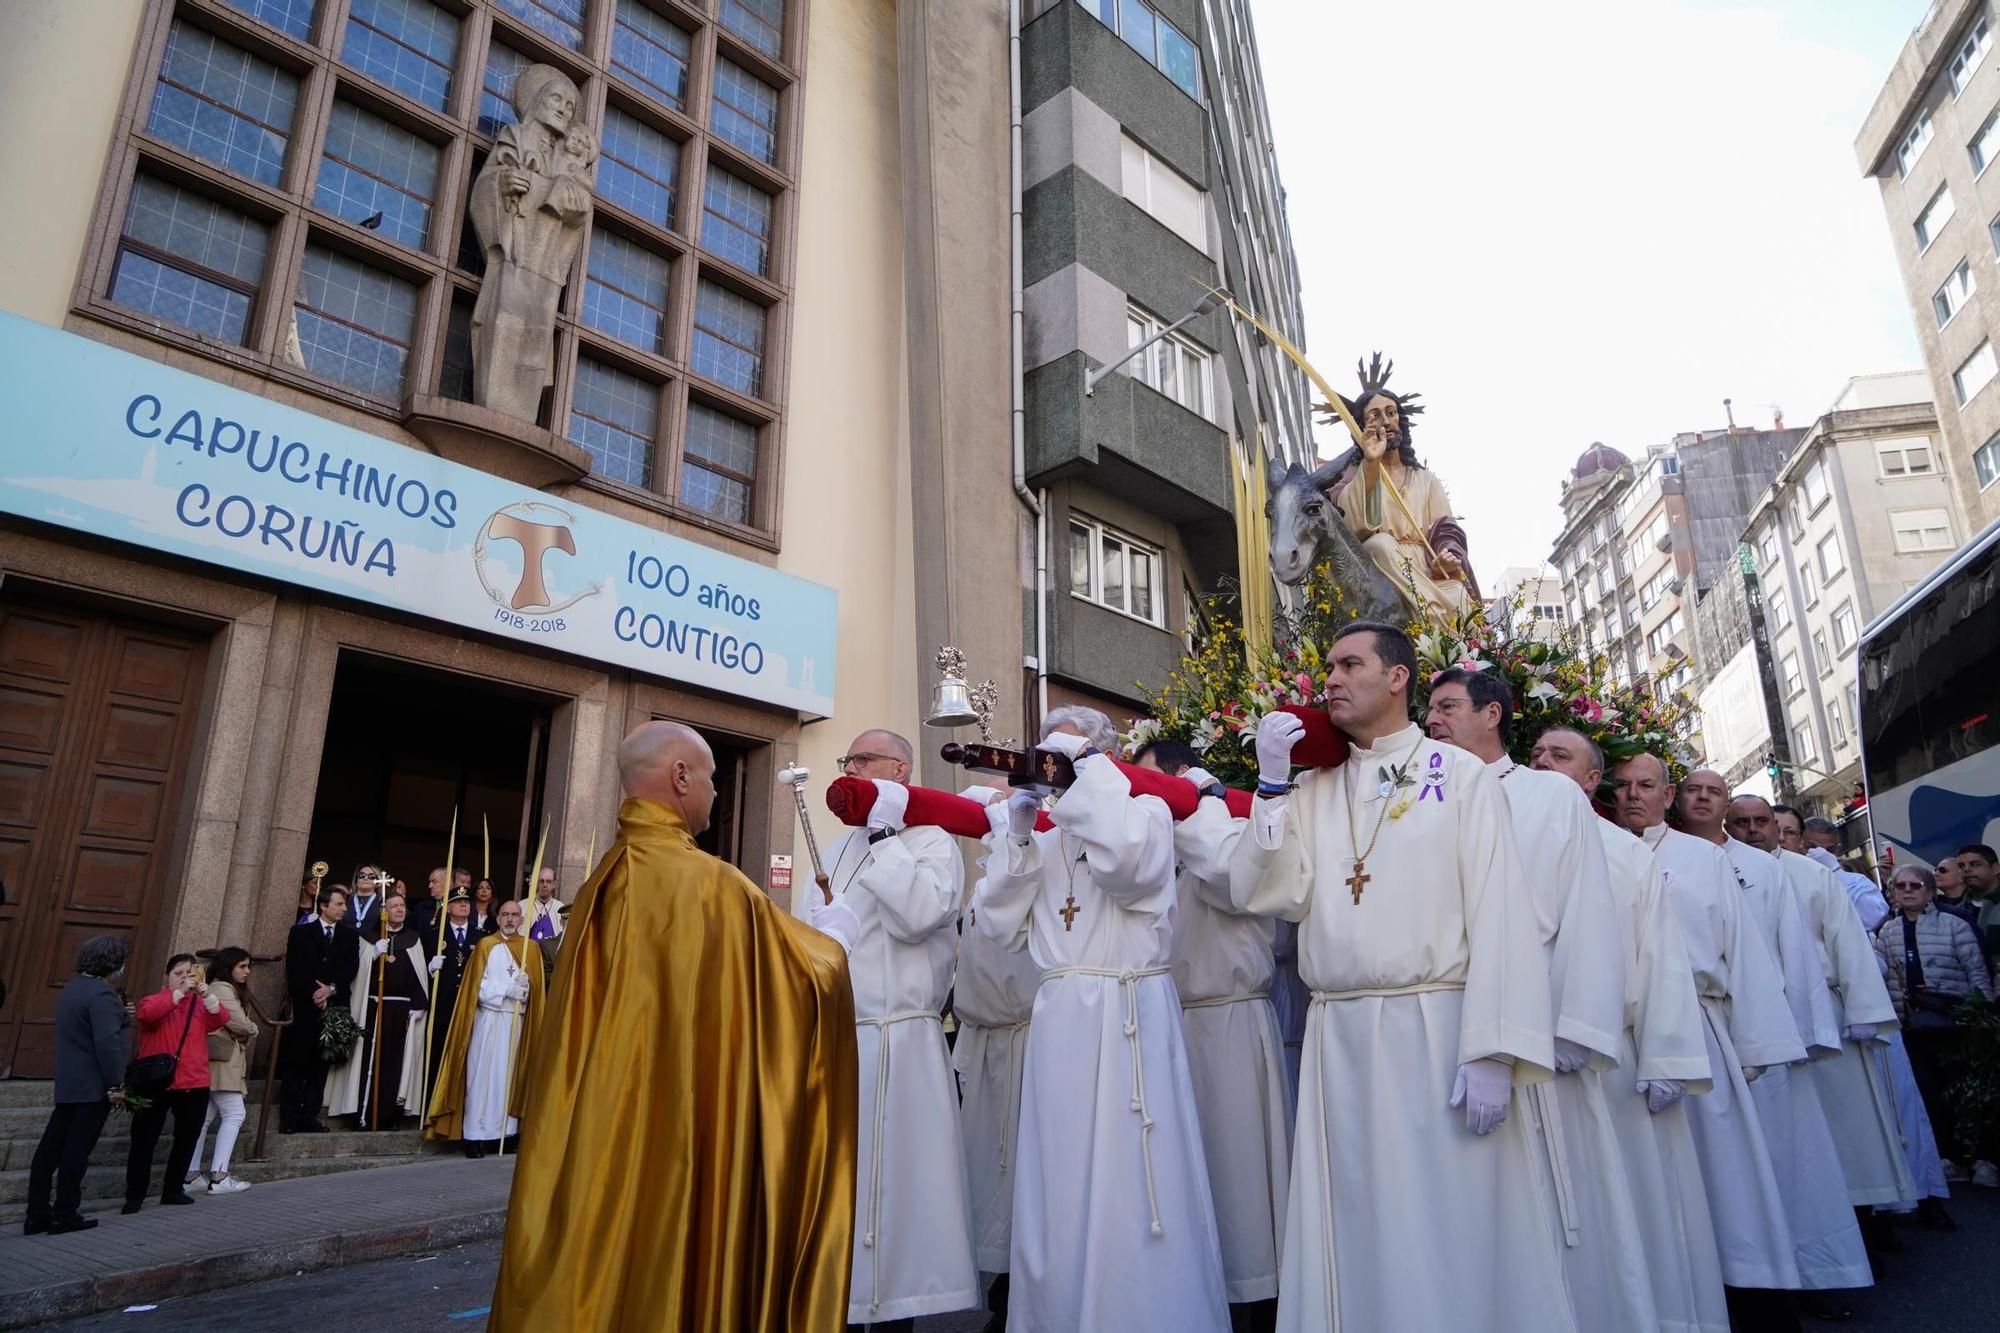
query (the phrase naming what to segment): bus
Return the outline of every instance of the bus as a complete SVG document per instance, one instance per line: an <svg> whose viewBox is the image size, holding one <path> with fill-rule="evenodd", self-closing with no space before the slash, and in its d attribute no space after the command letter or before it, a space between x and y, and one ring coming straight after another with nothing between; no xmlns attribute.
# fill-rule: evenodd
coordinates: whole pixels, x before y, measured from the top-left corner
<svg viewBox="0 0 2000 1333"><path fill-rule="evenodd" d="M1860 726L1866 809L1879 858L1899 864L1913 861L1928 868L1971 843L2000 844L2000 665L2000 520L1996 520L1866 627L1858 651Z"/></svg>

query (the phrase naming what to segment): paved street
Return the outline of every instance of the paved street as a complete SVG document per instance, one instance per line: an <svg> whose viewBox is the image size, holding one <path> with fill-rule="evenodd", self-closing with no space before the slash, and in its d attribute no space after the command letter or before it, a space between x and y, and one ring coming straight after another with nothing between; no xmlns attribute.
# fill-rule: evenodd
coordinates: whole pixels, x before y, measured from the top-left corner
<svg viewBox="0 0 2000 1333"><path fill-rule="evenodd" d="M146 1333L216 1328L361 1327L376 1319L399 1331L453 1333L483 1328L499 1246L489 1240L417 1258L398 1259L304 1275L162 1303L143 1313L114 1312L52 1326L64 1330L94 1329ZM1838 1327L1870 1333L1989 1333L2000 1305L2000 1265L1991 1260L2000 1239L2000 1191L1965 1189L1949 1204L1962 1229L1942 1236L1905 1223L1900 1232L1907 1250L1888 1259L1876 1289L1854 1294L1855 1319ZM963 1314L918 1321L918 1333L978 1333L985 1316Z"/></svg>

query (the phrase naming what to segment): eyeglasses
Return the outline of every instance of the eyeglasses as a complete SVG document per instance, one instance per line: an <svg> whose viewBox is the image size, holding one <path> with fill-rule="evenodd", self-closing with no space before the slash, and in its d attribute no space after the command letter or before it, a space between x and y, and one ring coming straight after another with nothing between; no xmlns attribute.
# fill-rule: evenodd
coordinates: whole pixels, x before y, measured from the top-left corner
<svg viewBox="0 0 2000 1333"><path fill-rule="evenodd" d="M895 756L864 752L858 752L854 754L840 757L835 761L837 769L845 769L852 765L857 765L875 761L883 761L900 762L899 758Z"/></svg>

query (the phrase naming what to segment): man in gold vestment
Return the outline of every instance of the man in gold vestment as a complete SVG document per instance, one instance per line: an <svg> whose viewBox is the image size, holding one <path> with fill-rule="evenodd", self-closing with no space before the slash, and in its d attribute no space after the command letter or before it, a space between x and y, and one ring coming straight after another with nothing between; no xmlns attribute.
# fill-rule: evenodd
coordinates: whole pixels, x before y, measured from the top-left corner
<svg viewBox="0 0 2000 1333"><path fill-rule="evenodd" d="M715 799L713 756L698 734L678 724L650 721L627 737L618 755L624 800L616 842L574 902L545 1013L538 1023L528 1069L522 1144L489 1324L498 1333L586 1330L700 1330L704 1333L835 1333L845 1327L851 1260L858 1094L854 1007L843 947L790 916L734 868L695 847Z"/></svg>

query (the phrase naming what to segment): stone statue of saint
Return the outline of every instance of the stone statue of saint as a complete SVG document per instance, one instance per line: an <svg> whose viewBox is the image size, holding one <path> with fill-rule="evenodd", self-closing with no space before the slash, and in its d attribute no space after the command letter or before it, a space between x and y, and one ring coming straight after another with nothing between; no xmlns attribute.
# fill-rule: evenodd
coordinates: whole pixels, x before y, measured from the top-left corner
<svg viewBox="0 0 2000 1333"><path fill-rule="evenodd" d="M1361 442L1334 467L1337 477L1330 490L1343 520L1370 558L1415 603L1422 603L1449 617L1464 615L1479 598L1470 570L1465 532L1453 516L1443 483L1419 462L1410 441L1411 418L1422 411L1415 393L1399 395L1386 388L1393 362L1385 365L1377 353L1372 366L1361 373L1363 392L1346 404L1362 432Z"/></svg>
<svg viewBox="0 0 2000 1333"><path fill-rule="evenodd" d="M598 146L595 134L576 122L579 94L571 79L552 66L529 65L517 76L512 99L519 123L501 128L491 155L473 183L468 211L485 254L486 272L473 313L472 334L475 400L482 405L530 422L537 420L542 392L553 381L554 331L559 300L592 208L592 190Z"/></svg>

